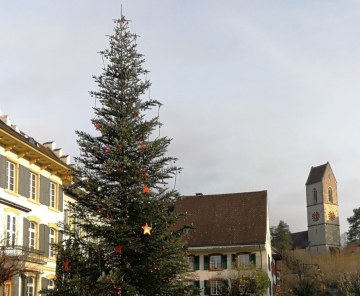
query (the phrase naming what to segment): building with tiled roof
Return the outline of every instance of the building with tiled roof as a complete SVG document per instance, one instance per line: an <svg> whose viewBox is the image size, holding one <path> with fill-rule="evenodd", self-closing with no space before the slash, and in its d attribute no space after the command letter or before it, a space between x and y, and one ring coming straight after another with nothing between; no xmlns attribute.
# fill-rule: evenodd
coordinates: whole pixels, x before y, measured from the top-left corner
<svg viewBox="0 0 360 296"><path fill-rule="evenodd" d="M9 256L9 260L19 260L23 268L20 274L14 276L3 284L0 288L0 295L11 296L25 295L30 296L38 295L39 290L53 287L56 266L55 255L51 244L62 240L62 235L58 230L57 222L64 221L64 203L67 198L63 193L62 185L67 184L71 181L70 173L70 157L62 154L62 148L55 149L55 142L49 142L41 144L11 123L9 116L3 115L0 109L0 229L5 230L1 234L1 244L2 256Z"/></svg>
<svg viewBox="0 0 360 296"><path fill-rule="evenodd" d="M256 192L249 192L229 194L207 195L198 194L194 196L187 196L175 204L174 211L178 213L186 213L186 219L182 222L195 227L191 237L188 241L190 269L189 270L196 278L195 284L202 289L202 295L220 295L219 287L221 283L218 279L213 279L220 270L233 268L236 263L245 268L251 263L264 270L269 275L269 289L265 295L274 295L276 288L276 273L272 256L270 237L267 191L260 191ZM183 281L191 283L195 279L192 277Z"/></svg>

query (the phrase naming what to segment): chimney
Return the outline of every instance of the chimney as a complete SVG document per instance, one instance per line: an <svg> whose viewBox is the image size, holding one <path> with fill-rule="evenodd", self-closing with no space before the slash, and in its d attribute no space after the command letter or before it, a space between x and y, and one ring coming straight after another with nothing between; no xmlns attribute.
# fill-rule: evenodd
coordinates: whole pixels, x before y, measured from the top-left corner
<svg viewBox="0 0 360 296"><path fill-rule="evenodd" d="M11 126L11 121L8 115L2 115L1 117L0 115L0 120L1 120L6 124L9 126Z"/></svg>
<svg viewBox="0 0 360 296"><path fill-rule="evenodd" d="M43 145L53 151L55 148L55 142L54 141L50 141L50 142L43 143Z"/></svg>
<svg viewBox="0 0 360 296"><path fill-rule="evenodd" d="M60 159L62 161L66 164L69 165L70 163L70 156L68 155L63 155L65 156L61 156Z"/></svg>
<svg viewBox="0 0 360 296"><path fill-rule="evenodd" d="M63 149L61 148L56 148L58 149L54 149L53 151L55 155L59 158L61 158L63 153Z"/></svg>
<svg viewBox="0 0 360 296"><path fill-rule="evenodd" d="M11 126L16 132L20 133L20 131L17 125L13 125Z"/></svg>

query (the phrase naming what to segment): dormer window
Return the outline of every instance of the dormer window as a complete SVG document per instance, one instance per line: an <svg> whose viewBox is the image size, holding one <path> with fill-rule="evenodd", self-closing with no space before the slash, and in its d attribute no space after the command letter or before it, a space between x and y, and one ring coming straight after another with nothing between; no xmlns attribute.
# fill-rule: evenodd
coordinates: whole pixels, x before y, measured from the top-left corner
<svg viewBox="0 0 360 296"><path fill-rule="evenodd" d="M313 193L314 199L314 204L318 203L317 202L317 191L314 187Z"/></svg>
<svg viewBox="0 0 360 296"><path fill-rule="evenodd" d="M329 202L332 203L333 203L333 201L332 190L330 186L328 189L328 194Z"/></svg>

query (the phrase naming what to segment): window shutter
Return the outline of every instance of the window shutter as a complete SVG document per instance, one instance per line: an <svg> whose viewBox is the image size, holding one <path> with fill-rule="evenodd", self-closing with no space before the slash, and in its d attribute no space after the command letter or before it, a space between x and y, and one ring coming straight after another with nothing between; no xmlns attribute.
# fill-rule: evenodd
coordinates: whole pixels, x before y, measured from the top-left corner
<svg viewBox="0 0 360 296"><path fill-rule="evenodd" d="M63 221L65 225L69 223L69 218L68 213L69 211L68 210L64 210L64 221Z"/></svg>
<svg viewBox="0 0 360 296"><path fill-rule="evenodd" d="M18 178L19 176L18 183L18 194L22 195L20 196L25 196L24 189L24 166L20 165L18 167L19 171Z"/></svg>
<svg viewBox="0 0 360 296"><path fill-rule="evenodd" d="M2 188L6 188L6 157L2 155L0 155L0 187Z"/></svg>
<svg viewBox="0 0 360 296"><path fill-rule="evenodd" d="M30 225L29 220L24 217L23 220L23 243L22 245L27 248L29 247L29 227Z"/></svg>
<svg viewBox="0 0 360 296"><path fill-rule="evenodd" d="M39 227L39 249L42 253L43 251L43 256L45 253L45 229L46 225L44 224L40 224Z"/></svg>
<svg viewBox="0 0 360 296"><path fill-rule="evenodd" d="M227 269L227 254L223 255L222 256L222 269Z"/></svg>
<svg viewBox="0 0 360 296"><path fill-rule="evenodd" d="M199 261L200 257L199 256L195 256L194 259L194 268L195 270L199 270Z"/></svg>
<svg viewBox="0 0 360 296"><path fill-rule="evenodd" d="M63 189L61 185L59 185L59 192L58 205L58 209L59 211L63 211Z"/></svg>
<svg viewBox="0 0 360 296"><path fill-rule="evenodd" d="M204 270L209 270L209 256L208 255L204 255Z"/></svg>
<svg viewBox="0 0 360 296"><path fill-rule="evenodd" d="M43 289L47 289L48 287L48 279L44 277L42 277L41 280L41 288Z"/></svg>
<svg viewBox="0 0 360 296"><path fill-rule="evenodd" d="M47 225L43 225L45 226L45 240L44 238L45 246L45 255L43 256L48 257L49 257L49 250L50 246L49 239L50 229Z"/></svg>
<svg viewBox="0 0 360 296"><path fill-rule="evenodd" d="M30 186L30 173L29 169L22 165L19 165L19 176L18 193L22 196L29 198Z"/></svg>
<svg viewBox="0 0 360 296"><path fill-rule="evenodd" d="M236 267L236 254L231 254L231 265L232 267Z"/></svg>
<svg viewBox="0 0 360 296"><path fill-rule="evenodd" d="M63 233L60 231L57 232L58 238L57 239L57 243L62 243L63 239Z"/></svg>
<svg viewBox="0 0 360 296"><path fill-rule="evenodd" d="M47 178L41 175L40 178L40 203L47 206L50 206L50 180Z"/></svg>
<svg viewBox="0 0 360 296"><path fill-rule="evenodd" d="M204 280L204 294L206 295L210 295L210 291L209 282L208 280Z"/></svg>
<svg viewBox="0 0 360 296"><path fill-rule="evenodd" d="M250 262L254 265L256 266L256 253L252 253L251 255L250 253Z"/></svg>
<svg viewBox="0 0 360 296"><path fill-rule="evenodd" d="M194 285L198 288L200 288L200 281L198 280L197 279L194 283Z"/></svg>
<svg viewBox="0 0 360 296"><path fill-rule="evenodd" d="M11 281L11 285L12 295L19 295L20 280L20 276L18 275L16 275L12 277Z"/></svg>

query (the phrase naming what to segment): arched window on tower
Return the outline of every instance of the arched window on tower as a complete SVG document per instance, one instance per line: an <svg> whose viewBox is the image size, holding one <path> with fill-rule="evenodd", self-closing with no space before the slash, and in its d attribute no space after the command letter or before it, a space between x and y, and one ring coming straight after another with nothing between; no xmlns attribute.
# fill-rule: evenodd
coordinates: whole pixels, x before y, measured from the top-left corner
<svg viewBox="0 0 360 296"><path fill-rule="evenodd" d="M314 204L318 203L317 202L317 191L314 187L313 193L314 197Z"/></svg>
<svg viewBox="0 0 360 296"><path fill-rule="evenodd" d="M329 202L332 203L333 203L333 201L332 190L330 186L328 189L328 194Z"/></svg>

